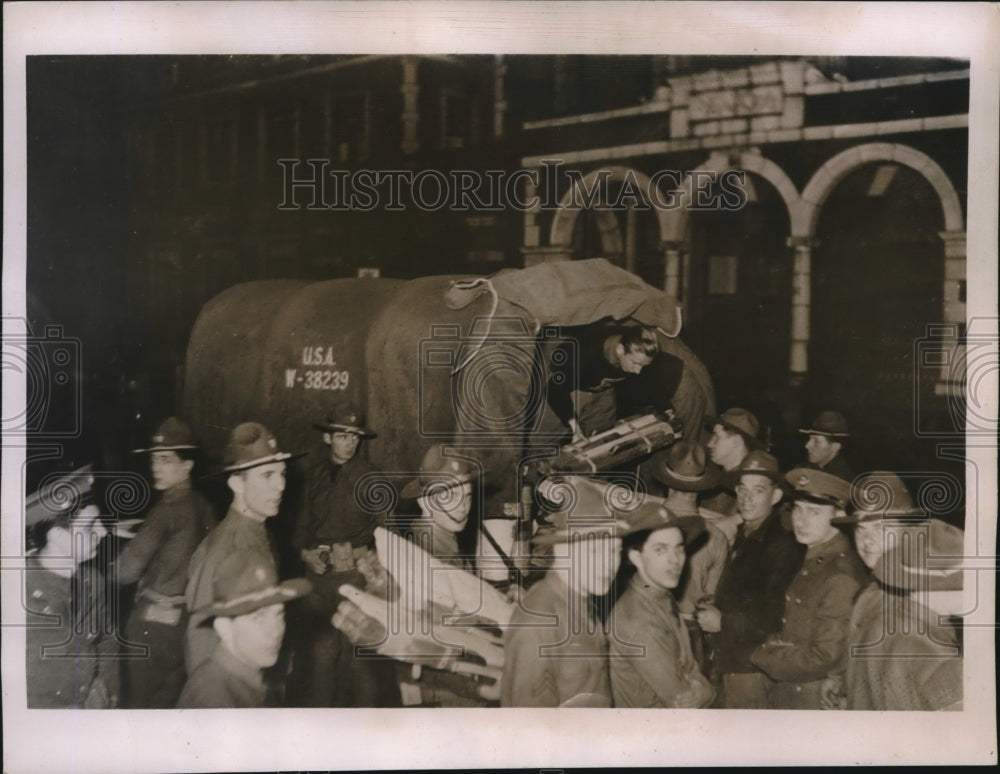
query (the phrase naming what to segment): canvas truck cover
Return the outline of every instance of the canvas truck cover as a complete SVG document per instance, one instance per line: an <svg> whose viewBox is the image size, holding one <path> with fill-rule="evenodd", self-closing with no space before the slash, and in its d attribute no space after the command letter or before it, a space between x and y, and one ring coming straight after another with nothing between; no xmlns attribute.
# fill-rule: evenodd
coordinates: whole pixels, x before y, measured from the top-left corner
<svg viewBox="0 0 1000 774"><path fill-rule="evenodd" d="M320 435L313 427L339 399L359 404L378 437L364 443L368 458L398 490L413 476L428 445L444 442L481 467L489 514L517 497L518 464L529 447L536 454L554 454L565 429L546 404L547 356L558 342L559 332L550 325L581 325L619 314L662 329L661 348L684 361L684 371L673 404L686 427L695 427L715 409L711 384L704 366L677 336L680 306L666 295L601 259L503 272L490 278L435 276L406 281L390 279L342 279L311 283L287 280L261 281L234 286L207 303L196 321L187 350L183 411L209 453L217 457L232 426L251 419L271 427L283 449L320 451ZM373 509L386 511L394 494L385 487L372 490Z"/></svg>

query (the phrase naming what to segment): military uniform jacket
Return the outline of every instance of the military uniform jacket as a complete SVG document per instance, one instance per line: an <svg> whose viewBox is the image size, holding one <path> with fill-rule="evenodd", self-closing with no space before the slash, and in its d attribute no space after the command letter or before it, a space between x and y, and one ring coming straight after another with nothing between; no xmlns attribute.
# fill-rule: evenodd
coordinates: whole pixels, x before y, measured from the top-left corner
<svg viewBox="0 0 1000 774"><path fill-rule="evenodd" d="M148 592L165 597L182 596L185 591L191 558L200 543L218 522L207 500L193 489L188 481L165 491L146 517L136 537L131 540L120 555L117 564L117 581L124 586L141 580L139 593Z"/></svg>
<svg viewBox="0 0 1000 774"><path fill-rule="evenodd" d="M963 696L963 664L961 650L953 627L939 624L939 615L906 595L888 592L874 581L858 596L850 622L846 674L847 708L853 710L902 711L961 709Z"/></svg>
<svg viewBox="0 0 1000 774"><path fill-rule="evenodd" d="M716 589L715 605L721 612L721 630L712 639L715 646L715 669L718 674L756 672L756 668L750 661L750 656L756 647L771 634L781 629L786 590L800 567L805 549L782 524L779 511L776 507L760 526L747 536L744 525L740 525L729 561Z"/></svg>
<svg viewBox="0 0 1000 774"><path fill-rule="evenodd" d="M752 662L779 684L774 687L774 706L779 709L819 709L819 690L821 682L832 674L844 671L848 628L855 599L859 590L867 580L867 571L844 534L839 532L823 544L809 547L800 570L788 588L782 629L776 641L773 637L754 652Z"/></svg>
<svg viewBox="0 0 1000 774"><path fill-rule="evenodd" d="M112 624L108 617L108 590L102 574L92 565L81 565L75 578L65 578L42 567L37 557L31 556L26 561L25 579L27 708L47 709L92 707L103 708L116 699L119 691L117 644ZM99 696L94 684L100 680L107 695Z"/></svg>
<svg viewBox="0 0 1000 774"><path fill-rule="evenodd" d="M700 671L693 657L687 628L679 619L676 604L670 592L649 586L636 574L615 606L612 615L612 635L609 648L610 680L615 707L676 708L698 708L707 706L714 699L714 691Z"/></svg>
<svg viewBox="0 0 1000 774"><path fill-rule="evenodd" d="M225 647L220 643L210 657L206 660L190 675L178 700L177 708L244 708L265 706L267 694L261 671L240 661Z"/></svg>
<svg viewBox="0 0 1000 774"><path fill-rule="evenodd" d="M271 540L264 523L255 521L230 508L225 518L200 544L192 557L185 595L186 606L190 614L187 633L186 664L189 674L211 655L219 641L218 637L210 626L201 624L207 617L204 611L214 600L214 581L216 570L223 561L234 555L243 556L248 563L255 562L271 567L277 576L278 570L276 556Z"/></svg>
<svg viewBox="0 0 1000 774"><path fill-rule="evenodd" d="M523 707L556 707L581 694L596 694L610 705L611 697L608 668L608 642L602 624L591 615L587 599L569 589L563 572L550 570L546 576L531 587L514 613L504 635L505 655L500 706Z"/></svg>
<svg viewBox="0 0 1000 774"><path fill-rule="evenodd" d="M700 509L695 505L680 501L672 501L668 498L664 505L678 516L702 516L705 520L706 535L699 541L688 555L680 586L676 591L679 608L684 614L692 614L701 599L713 597L729 557L729 541L726 536L713 522L720 519L719 515Z"/></svg>
<svg viewBox="0 0 1000 774"><path fill-rule="evenodd" d="M375 469L367 462L356 455L342 465L334 465L328 457L318 460L310 467L306 495L297 515L291 541L294 548L298 551L336 543L350 542L353 547L369 546L373 540L376 521L372 515L361 510L357 503L355 488L359 480Z"/></svg>

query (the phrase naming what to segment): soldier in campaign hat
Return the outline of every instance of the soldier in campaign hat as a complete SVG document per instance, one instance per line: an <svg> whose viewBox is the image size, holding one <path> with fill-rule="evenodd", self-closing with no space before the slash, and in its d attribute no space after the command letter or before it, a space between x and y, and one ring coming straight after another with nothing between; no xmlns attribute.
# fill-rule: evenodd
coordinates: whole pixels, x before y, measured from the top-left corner
<svg viewBox="0 0 1000 774"><path fill-rule="evenodd" d="M234 498L225 517L198 546L191 560L184 601L190 614L187 631L185 661L189 675L211 654L219 639L212 628L200 626L206 615L205 611L214 600L214 580L219 566L230 556L241 553L247 561L254 561L277 574L277 555L264 523L278 513L284 491L287 461L304 455L282 451L274 434L259 422L245 422L233 428L223 454L223 466L219 474L224 475Z"/></svg>
<svg viewBox="0 0 1000 774"><path fill-rule="evenodd" d="M706 445L711 461L726 473L736 470L751 451L768 450L769 445L765 439L766 431L753 413L743 408L731 407L717 417L706 419L704 425L710 436ZM727 491L719 491L701 504L713 511L727 515L736 514L736 500Z"/></svg>
<svg viewBox="0 0 1000 774"><path fill-rule="evenodd" d="M460 451L433 443L425 452L416 475L402 487L400 494L404 499L415 500L421 513L413 517L399 517L391 524L394 530L441 561L469 572L476 570L473 555L460 551L459 536L469 523L474 485L484 473L478 463L462 455ZM484 696L480 685L471 677L453 674L437 668L426 668L417 673L397 672L405 705L464 706L486 706L496 698Z"/></svg>
<svg viewBox="0 0 1000 774"><path fill-rule="evenodd" d="M854 470L842 454L844 445L850 437L845 417L841 413L831 410L824 410L817 415L807 428L800 428L798 432L808 436L805 446L808 457L808 464L804 466L821 470L849 481L854 478Z"/></svg>
<svg viewBox="0 0 1000 774"><path fill-rule="evenodd" d="M427 449L421 462L418 475L406 483L400 492L403 498L416 499L422 515L407 525L408 536L419 542L428 541L433 555L469 570L474 569L469 560L460 557L457 535L465 529L469 519L472 501L473 485L482 475L481 467L470 459L448 450L441 444L434 444Z"/></svg>
<svg viewBox="0 0 1000 774"><path fill-rule="evenodd" d="M795 468L787 474L793 503L792 522L796 540L807 548L801 568L787 589L782 630L758 646L750 660L772 679L772 707L779 709L821 709L823 682L829 674L843 669L847 652L847 631L855 596L868 579L865 568L847 537L832 523L833 519L844 516L850 493L850 485L839 477L815 469Z"/></svg>
<svg viewBox="0 0 1000 774"><path fill-rule="evenodd" d="M782 498L784 480L777 461L771 454L759 449L749 453L729 475L727 483L735 488L740 524L728 564L722 574L712 602L699 605L694 616L702 630L708 634L713 648L713 675L720 685L722 705L728 708L752 709L770 707L769 680L749 659L754 649L770 635L781 629L786 589L800 567L804 549L783 525L778 506Z"/></svg>
<svg viewBox="0 0 1000 774"><path fill-rule="evenodd" d="M295 689L301 694L296 700L306 706L375 706L379 703L376 665L356 659L350 644L329 621L342 598L338 590L343 583L364 589L368 577L382 577L385 572L374 549L375 516L361 507L363 480L375 471L362 452L362 441L376 437L376 433L366 427L364 415L356 404L346 400L335 403L324 419L312 425L323 434L324 453L316 457L308 468L306 491L299 504L291 539L292 546L298 553L313 589L302 605L302 618L297 636L300 656L296 663Z"/></svg>
<svg viewBox="0 0 1000 774"><path fill-rule="evenodd" d="M624 553L636 571L615 606L611 619L613 635L610 644L610 680L615 707L707 707L716 693L700 670L690 644L688 630L679 617L677 605L672 593L680 582L687 551L704 534L704 520L698 515L678 516L663 505L651 501L645 503L629 516L630 525L623 534Z"/></svg>
<svg viewBox="0 0 1000 774"><path fill-rule="evenodd" d="M931 517L915 505L901 477L889 471L875 471L856 478L851 493L854 512L835 521L854 526L856 546L863 561L873 572L874 578L855 600L848 630L848 656L845 668L832 673L823 686L823 707L827 709L900 710L960 709L962 700L962 650L952 616L963 610L961 560L964 550L963 530Z"/></svg>
<svg viewBox="0 0 1000 774"><path fill-rule="evenodd" d="M280 584L272 565L245 554L231 554L220 563L213 578L213 602L199 611L200 626L214 629L219 641L208 659L204 660L190 675L177 702L177 708L240 708L265 706L267 694L262 671L277 662L285 631L284 604L309 592L310 583L301 577Z"/></svg>
<svg viewBox="0 0 1000 774"><path fill-rule="evenodd" d="M131 708L169 708L174 706L185 680L184 641L187 619L184 596L189 564L195 549L217 523L216 516L207 500L191 486L196 445L189 425L175 417L169 417L156 429L149 447L133 450L138 454L149 454L153 486L161 495L145 518L137 534L119 555L116 567L118 583L124 585L138 582L135 604L126 628L128 642L146 645L147 657L125 660L124 670L126 678L124 706Z"/></svg>
<svg viewBox="0 0 1000 774"><path fill-rule="evenodd" d="M612 706L608 661L608 638L594 608L593 599L608 594L621 560L621 536L630 526L623 514L611 509L600 491L595 495L593 488L605 486L581 476L566 476L539 486L545 497L552 497L557 509L551 516L549 528L532 538L536 544L554 546L554 563L545 576L529 589L504 632L505 656L501 698L501 706L540 707L579 706Z"/></svg>
<svg viewBox="0 0 1000 774"><path fill-rule="evenodd" d="M728 558L730 547L735 539L740 520L738 515L725 516L707 508L698 506L698 496L717 487L722 478L720 469L708 459L705 447L698 442L683 439L651 458L653 476L667 487L668 496L663 504L677 516L700 516L706 523L706 537L688 551L684 574L675 593L682 618L691 630L692 645L697 659L703 668L707 667L707 653L703 635L694 617L698 604L712 600Z"/></svg>

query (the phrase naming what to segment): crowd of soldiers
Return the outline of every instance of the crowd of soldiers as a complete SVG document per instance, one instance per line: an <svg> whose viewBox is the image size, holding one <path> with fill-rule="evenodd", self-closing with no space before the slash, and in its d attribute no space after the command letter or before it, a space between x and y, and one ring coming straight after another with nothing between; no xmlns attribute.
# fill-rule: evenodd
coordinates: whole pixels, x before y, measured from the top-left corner
<svg viewBox="0 0 1000 774"><path fill-rule="evenodd" d="M572 511L552 498L529 539L543 572L512 574L501 590L513 610L508 620L476 637L487 657L451 670L390 657L384 647L390 626L359 605L360 593L392 603L403 591L376 548L376 529L388 527L437 559L477 577L476 555L458 546L469 521L478 467L434 444L400 494L417 502L421 514L387 525L358 505L359 482L374 472L362 444L374 435L357 406L343 402L315 425L329 453L312 461L289 541L300 566L282 574L273 534L265 525L281 508L291 454L261 423L247 422L232 428L219 472L232 494L222 521L191 481L197 444L188 425L174 417L162 423L145 449L158 499L112 565L111 577L121 586L138 585L124 632L106 628L107 581L91 564L106 530L94 505L70 510L29 526L32 551L26 569L28 707L111 708L475 706L936 710L962 707L961 579L962 530L919 512L901 478L885 470L856 476L842 453L850 434L842 414L825 410L802 432L809 461L783 472L754 413L733 406L641 463L630 503L614 507L587 476L562 476L559 483L575 488ZM655 341L641 333L604 348L608 363L621 374L636 373L655 359ZM585 433L570 402L563 418L575 438ZM538 500L544 504L552 488L538 484Z"/></svg>

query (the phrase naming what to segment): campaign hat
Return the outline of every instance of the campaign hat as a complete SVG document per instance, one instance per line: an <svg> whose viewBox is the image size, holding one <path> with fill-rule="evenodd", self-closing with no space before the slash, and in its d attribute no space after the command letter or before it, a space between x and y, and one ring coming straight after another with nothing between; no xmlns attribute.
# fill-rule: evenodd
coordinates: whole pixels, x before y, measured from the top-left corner
<svg viewBox="0 0 1000 774"><path fill-rule="evenodd" d="M192 430L188 424L176 417L172 416L163 421L152 435L150 441L151 445L147 448L134 449L132 453L149 453L165 451L192 450L197 449L198 445L194 441Z"/></svg>
<svg viewBox="0 0 1000 774"><path fill-rule="evenodd" d="M365 427L365 418L363 413L355 403L348 401L342 401L335 404L323 421L314 423L315 428L327 433L343 432L355 434L363 438L374 438L378 435L373 431Z"/></svg>
<svg viewBox="0 0 1000 774"><path fill-rule="evenodd" d="M761 449L757 449L748 453L737 468L727 473L726 480L729 487L734 489L744 475L762 475L772 480L783 488L787 487L787 482L780 470L778 460L771 454Z"/></svg>
<svg viewBox="0 0 1000 774"><path fill-rule="evenodd" d="M750 449L759 449L766 450L769 446L761 437L762 426L754 413L742 408L734 407L728 409L718 416L706 419L705 426L710 432L716 425L720 425L727 430L742 436Z"/></svg>
<svg viewBox="0 0 1000 774"><path fill-rule="evenodd" d="M820 435L835 439L845 439L850 437L845 417L839 412L831 410L824 410L815 417L808 428L800 428L797 432L808 435Z"/></svg>
<svg viewBox="0 0 1000 774"><path fill-rule="evenodd" d="M542 505L549 511L541 528L531 541L542 546L568 542L574 535L591 534L605 534L619 538L628 527L627 508L632 504L631 491L622 492L611 482L577 474L557 474L544 477L536 485L536 493ZM624 499L620 503L618 494L625 494Z"/></svg>
<svg viewBox="0 0 1000 774"><path fill-rule="evenodd" d="M676 442L667 449L659 452L650 459L651 472L655 479L671 489L688 492L698 492L713 489L720 483L721 475L719 468L710 461L705 447L698 442L683 439Z"/></svg>
<svg viewBox="0 0 1000 774"><path fill-rule="evenodd" d="M624 537L647 531L652 532L662 529L671 527L679 529L683 536L685 545L692 545L706 530L705 520L700 516L679 516L663 504L650 499L645 502L627 516L628 526L621 535Z"/></svg>
<svg viewBox="0 0 1000 774"><path fill-rule="evenodd" d="M478 466L467 459L455 456L445 456L443 444L432 444L425 453L417 476L409 481L400 492L402 497L412 499L422 496L427 487L446 488L455 487L476 480L481 472Z"/></svg>
<svg viewBox="0 0 1000 774"><path fill-rule="evenodd" d="M909 525L906 530L914 532L909 540L901 540L881 557L873 569L874 576L885 586L902 590L957 591L963 589L964 530L938 519L930 518L923 522ZM926 529L926 539L922 538L918 533Z"/></svg>
<svg viewBox="0 0 1000 774"><path fill-rule="evenodd" d="M244 422L233 428L223 452L223 467L220 473L233 473L276 462L286 461L304 456L305 453L293 453L281 451L276 438L270 430L258 422Z"/></svg>
<svg viewBox="0 0 1000 774"><path fill-rule="evenodd" d="M911 495L902 479L895 473L888 471L873 471L860 476L851 484L850 499L851 510L849 515L835 519L833 523L840 524L848 524L883 519L911 520L926 517L925 512L914 504Z"/></svg>
<svg viewBox="0 0 1000 774"><path fill-rule="evenodd" d="M247 560L244 554L233 554L221 563L215 573L213 581L213 601L204 612L209 616L237 617L274 604L285 603L306 595L311 591L312 585L306 578L298 578L279 583L275 569L267 563L256 559Z"/></svg>

